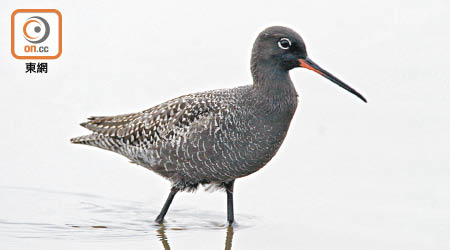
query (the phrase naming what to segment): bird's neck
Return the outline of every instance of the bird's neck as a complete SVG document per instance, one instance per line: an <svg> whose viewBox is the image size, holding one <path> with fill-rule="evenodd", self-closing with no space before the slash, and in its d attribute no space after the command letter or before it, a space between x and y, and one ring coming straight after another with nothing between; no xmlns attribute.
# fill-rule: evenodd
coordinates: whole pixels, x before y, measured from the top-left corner
<svg viewBox="0 0 450 250"><path fill-rule="evenodd" d="M265 67L264 65L252 65L253 87L255 92L274 105L279 106L282 104L286 104L297 103L297 93L289 75L288 71L281 70L270 66Z"/></svg>

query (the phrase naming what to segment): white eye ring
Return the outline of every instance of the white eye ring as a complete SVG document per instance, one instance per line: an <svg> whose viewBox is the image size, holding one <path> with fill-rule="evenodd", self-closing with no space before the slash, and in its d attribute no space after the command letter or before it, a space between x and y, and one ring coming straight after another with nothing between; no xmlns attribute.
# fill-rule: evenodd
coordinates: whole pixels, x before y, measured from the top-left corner
<svg viewBox="0 0 450 250"><path fill-rule="evenodd" d="M278 45L280 48L285 50L290 48L291 44L291 41L287 38L281 38L278 43ZM287 40L288 44L287 46L286 42Z"/></svg>

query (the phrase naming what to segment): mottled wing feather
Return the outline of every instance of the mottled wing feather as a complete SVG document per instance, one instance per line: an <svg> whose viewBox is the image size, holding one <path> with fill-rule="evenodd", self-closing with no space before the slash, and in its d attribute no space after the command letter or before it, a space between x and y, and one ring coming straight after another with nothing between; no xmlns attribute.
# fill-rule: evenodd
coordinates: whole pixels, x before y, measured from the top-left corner
<svg viewBox="0 0 450 250"><path fill-rule="evenodd" d="M156 106L138 113L127 114L114 116L90 117L87 122L80 124L84 127L98 134L121 141L125 144L132 145L149 146L154 144L161 140L173 140L187 134L191 128L206 123L199 120L208 117L211 113L224 111L225 107L220 107L219 103L208 97L207 93L194 95L188 95L176 98Z"/></svg>
<svg viewBox="0 0 450 250"><path fill-rule="evenodd" d="M117 128L122 127L126 125L132 121L140 116L140 113L134 113L130 114L127 114L115 116L97 116L89 117L87 122L81 123L80 125L96 133L104 135L108 135L111 130Z"/></svg>

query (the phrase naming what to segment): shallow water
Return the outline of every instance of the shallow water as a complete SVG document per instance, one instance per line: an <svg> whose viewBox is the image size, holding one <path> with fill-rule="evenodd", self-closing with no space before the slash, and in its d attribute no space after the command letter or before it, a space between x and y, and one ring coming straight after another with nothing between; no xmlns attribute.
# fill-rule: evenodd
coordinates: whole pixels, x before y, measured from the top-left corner
<svg viewBox="0 0 450 250"><path fill-rule="evenodd" d="M347 246L351 249L445 249L450 245L448 237L449 227L448 211L436 207L420 206L412 200L398 202L391 200L384 204L374 196L373 204L368 200L360 199L348 204L342 203L330 196L325 199L309 196L305 193L297 192L305 204L290 204L286 193L282 198L286 203L275 202L277 197L267 203L272 205L261 206L260 202L250 201L251 211L262 216L255 216L243 213L235 213L238 224L232 228L226 225L224 212L205 209L201 208L213 199L203 200L191 209L183 203L170 209L163 226L154 223L153 220L157 215L162 204L153 200L142 202L125 199L118 199L84 193L64 192L44 189L1 186L0 191L0 245L2 249L170 249L326 249L335 246ZM238 207L246 200L236 199ZM184 202L181 194L177 203ZM321 192L314 192L316 197Z"/></svg>
<svg viewBox="0 0 450 250"><path fill-rule="evenodd" d="M55 242L43 245L47 247L57 247L62 241L93 242L106 242L127 240L136 241L145 241L152 238L160 243L163 249L170 249L170 240L167 235L168 231L176 237L184 232L207 231L215 231L223 234L225 249L231 249L234 231L250 228L256 224L256 218L252 216L239 214L239 223L232 228L223 222L223 214L199 210L182 210L172 209L164 224L160 225L153 222L157 215L159 210L146 203L114 199L82 193L73 193L31 188L9 187L0 187L0 196L3 200L0 219L0 237L7 241L13 243L15 239L38 239L42 242Z"/></svg>

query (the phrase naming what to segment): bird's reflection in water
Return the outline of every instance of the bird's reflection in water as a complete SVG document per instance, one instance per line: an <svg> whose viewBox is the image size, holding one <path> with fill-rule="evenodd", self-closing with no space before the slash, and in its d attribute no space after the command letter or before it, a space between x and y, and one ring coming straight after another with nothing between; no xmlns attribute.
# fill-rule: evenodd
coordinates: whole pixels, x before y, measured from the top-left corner
<svg viewBox="0 0 450 250"><path fill-rule="evenodd" d="M232 246L232 242L233 236L234 233L233 228L232 226L228 226L227 229L226 239L225 244L225 250L230 250Z"/></svg>
<svg viewBox="0 0 450 250"><path fill-rule="evenodd" d="M164 225L160 225L162 226L157 230L157 236L162 243L165 250L170 250L170 246L168 242L167 235L166 237L165 231L166 229Z"/></svg>
<svg viewBox="0 0 450 250"><path fill-rule="evenodd" d="M165 250L169 250L171 249L169 243L169 241L166 235L166 231L167 229L164 225L160 225L162 226L157 230L157 236L161 242ZM231 250L233 237L234 231L232 226L228 226L227 229L225 244L225 250Z"/></svg>

